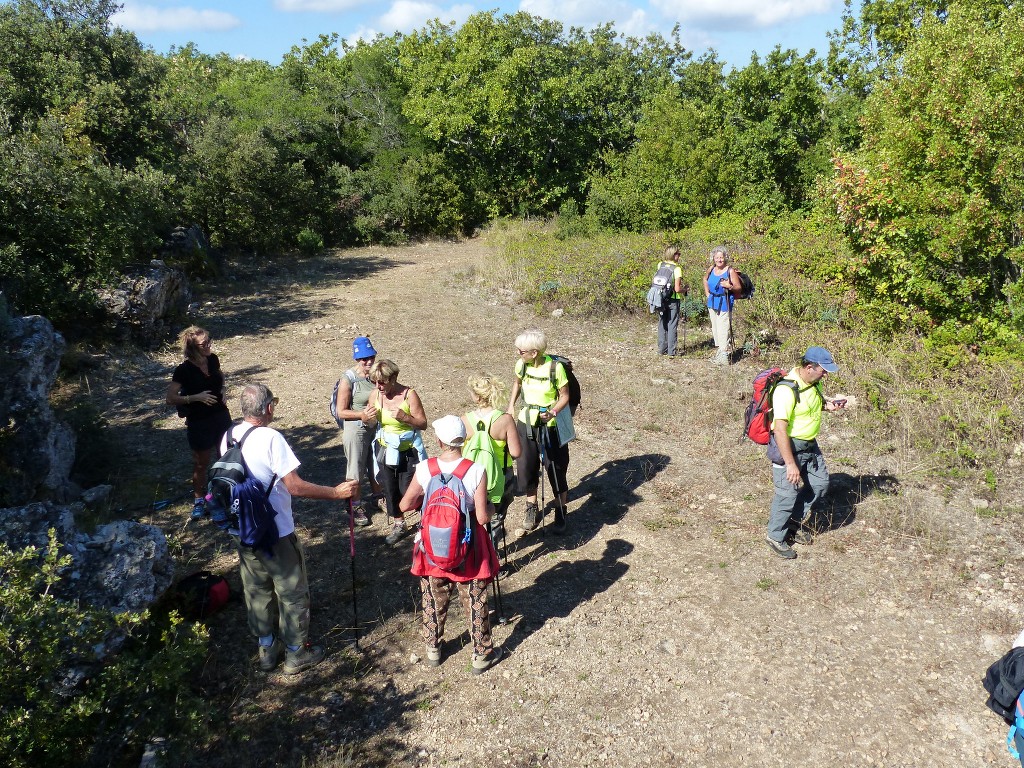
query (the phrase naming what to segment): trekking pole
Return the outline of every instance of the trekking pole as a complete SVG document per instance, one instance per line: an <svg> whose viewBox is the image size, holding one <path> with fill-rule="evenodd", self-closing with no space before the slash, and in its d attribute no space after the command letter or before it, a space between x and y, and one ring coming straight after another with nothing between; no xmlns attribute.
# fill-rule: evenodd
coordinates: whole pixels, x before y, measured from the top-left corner
<svg viewBox="0 0 1024 768"><path fill-rule="evenodd" d="M552 488L555 499L556 507L560 512L564 523L565 521L565 509L561 503L560 492L557 486L557 471L553 468L551 473L552 477ZM550 432L547 432L545 436L545 440L550 440ZM550 456L549 458L549 464L551 463Z"/></svg>
<svg viewBox="0 0 1024 768"><path fill-rule="evenodd" d="M681 302L680 309L683 316L684 336L683 351L683 355L685 355L687 351L687 337L688 321L686 313L686 299L689 297L687 292Z"/></svg>
<svg viewBox="0 0 1024 768"><path fill-rule="evenodd" d="M351 498L348 499L349 519L350 564L350 569L352 585L352 602L353 618L355 639L354 643L356 650L359 650L359 626L357 609L355 558L354 512Z"/></svg>
<svg viewBox="0 0 1024 768"><path fill-rule="evenodd" d="M508 622L504 615L500 583L500 568L492 580L492 592L494 596L495 604L495 608L498 615L498 625L504 625Z"/></svg>
<svg viewBox="0 0 1024 768"><path fill-rule="evenodd" d="M729 349L730 351L729 362L732 363L734 358L735 348L733 336L732 311L732 306L729 306Z"/></svg>
<svg viewBox="0 0 1024 768"><path fill-rule="evenodd" d="M545 505L544 490L544 477L546 470L546 462L542 434L541 432L535 431L540 458L540 469L539 473L540 489L540 499L541 505L539 511L541 518L541 528L543 534L546 528L546 522L544 518ZM539 430L544 427L534 427L534 430Z"/></svg>

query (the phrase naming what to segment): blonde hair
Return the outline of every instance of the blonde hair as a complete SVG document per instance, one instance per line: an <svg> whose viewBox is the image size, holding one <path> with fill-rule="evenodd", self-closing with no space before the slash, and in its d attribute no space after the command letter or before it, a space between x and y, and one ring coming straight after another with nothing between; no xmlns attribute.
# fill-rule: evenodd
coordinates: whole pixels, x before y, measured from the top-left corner
<svg viewBox="0 0 1024 768"><path fill-rule="evenodd" d="M526 329L516 337L515 342L516 347L525 351L537 351L541 356L546 352L546 337L543 331L536 329Z"/></svg>
<svg viewBox="0 0 1024 768"><path fill-rule="evenodd" d="M476 402L485 404L492 408L500 408L505 401L506 393L506 388L503 382L491 374L473 374L468 380L468 389Z"/></svg>
<svg viewBox="0 0 1024 768"><path fill-rule="evenodd" d="M676 256L680 256L681 252L678 246L672 245L665 248L664 257L667 260L674 260Z"/></svg>
<svg viewBox="0 0 1024 768"><path fill-rule="evenodd" d="M190 326L182 331L179 335L178 340L182 353L184 359L194 362L198 362L201 357L199 338L206 337L211 337L207 330L198 326Z"/></svg>
<svg viewBox="0 0 1024 768"><path fill-rule="evenodd" d="M391 360L384 358L378 358L371 368L369 374L370 381L374 383L396 381L399 373L399 367Z"/></svg>

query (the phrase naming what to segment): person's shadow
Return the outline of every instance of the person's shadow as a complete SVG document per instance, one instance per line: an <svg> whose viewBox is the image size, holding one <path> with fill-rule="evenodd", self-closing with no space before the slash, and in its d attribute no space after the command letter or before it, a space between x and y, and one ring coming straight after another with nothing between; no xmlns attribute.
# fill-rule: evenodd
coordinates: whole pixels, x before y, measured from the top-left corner
<svg viewBox="0 0 1024 768"><path fill-rule="evenodd" d="M634 549L633 545L625 540L616 538L607 541L602 556L598 559L564 560L542 572L531 585L511 593L508 597L520 610L521 618L516 622L513 630L504 643L505 650L512 651L527 636L542 626L551 617L567 617L574 608L589 601L608 588L628 571L629 566L624 560Z"/></svg>
<svg viewBox="0 0 1024 768"><path fill-rule="evenodd" d="M513 574L534 559L554 550L579 548L595 537L604 526L618 524L631 507L643 500L637 492L640 487L653 479L670 464L671 458L662 454L643 454L608 461L581 478L577 484L568 491L569 502L585 499L576 509L570 509L566 516L567 528L565 534L557 535L547 530L551 518L546 516L538 528L498 549L502 558L504 574ZM547 512L549 516L554 507L549 499Z"/></svg>
<svg viewBox="0 0 1024 768"><path fill-rule="evenodd" d="M890 495L898 493L900 486L899 480L894 476L886 474L853 476L846 473L833 473L830 477L829 492L818 509L813 512L810 522L814 530L820 533L832 531L851 525L856 519L856 509L859 504L875 493Z"/></svg>

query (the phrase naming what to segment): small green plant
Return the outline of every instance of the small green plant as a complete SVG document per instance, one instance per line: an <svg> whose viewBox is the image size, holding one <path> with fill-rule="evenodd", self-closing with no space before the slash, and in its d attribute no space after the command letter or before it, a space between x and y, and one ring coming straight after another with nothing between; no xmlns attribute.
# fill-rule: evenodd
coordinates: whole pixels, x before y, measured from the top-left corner
<svg viewBox="0 0 1024 768"><path fill-rule="evenodd" d="M778 582L774 579L767 577L762 577L755 583L755 587L763 591L768 591L777 586Z"/></svg>
<svg viewBox="0 0 1024 768"><path fill-rule="evenodd" d="M997 491L997 479L994 471L990 469L987 469L984 476L984 480L987 487L993 494Z"/></svg>
<svg viewBox="0 0 1024 768"><path fill-rule="evenodd" d="M430 699L422 699L416 703L416 710L423 712L427 712L431 711L434 707L434 701Z"/></svg>

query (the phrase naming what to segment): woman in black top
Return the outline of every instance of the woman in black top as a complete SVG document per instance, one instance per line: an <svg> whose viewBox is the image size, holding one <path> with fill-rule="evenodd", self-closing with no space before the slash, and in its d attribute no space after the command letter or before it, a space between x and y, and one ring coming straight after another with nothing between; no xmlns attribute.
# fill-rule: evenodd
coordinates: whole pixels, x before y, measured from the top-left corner
<svg viewBox="0 0 1024 768"><path fill-rule="evenodd" d="M166 396L167 403L177 407L179 416L186 418L187 439L193 455L192 483L195 497L191 517L195 519L204 517L208 467L214 447L219 445L222 436L231 425L231 418L224 400L224 380L217 355L212 353L212 343L209 333L203 328L193 326L184 330L179 337L185 359L174 371Z"/></svg>

